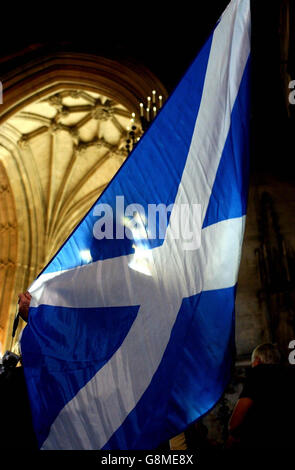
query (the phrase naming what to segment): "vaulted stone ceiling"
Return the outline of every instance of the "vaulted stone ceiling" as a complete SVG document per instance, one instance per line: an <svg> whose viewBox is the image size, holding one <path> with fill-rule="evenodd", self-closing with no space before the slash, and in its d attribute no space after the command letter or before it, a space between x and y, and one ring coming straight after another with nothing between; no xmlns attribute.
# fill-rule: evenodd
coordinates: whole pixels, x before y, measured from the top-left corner
<svg viewBox="0 0 295 470"><path fill-rule="evenodd" d="M8 134L19 146L19 158L28 176L28 183L34 206L44 211L36 214L40 228L38 244L39 252L36 256L36 267L48 261L64 240L66 234L70 232L106 186L110 179L119 168L127 156L126 149L127 129L130 124L131 114L125 107L105 97L91 92L64 90L30 105L10 119L1 129L3 135Z"/></svg>

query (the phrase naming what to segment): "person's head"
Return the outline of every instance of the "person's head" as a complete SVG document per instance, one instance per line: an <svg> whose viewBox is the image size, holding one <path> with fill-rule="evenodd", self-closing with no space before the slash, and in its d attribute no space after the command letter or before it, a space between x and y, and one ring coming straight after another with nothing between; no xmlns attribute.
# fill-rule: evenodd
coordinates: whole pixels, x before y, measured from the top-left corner
<svg viewBox="0 0 295 470"><path fill-rule="evenodd" d="M275 344L269 343L264 343L259 345L253 350L251 360L252 367L254 367L260 364L279 364L281 360L281 355L278 348Z"/></svg>

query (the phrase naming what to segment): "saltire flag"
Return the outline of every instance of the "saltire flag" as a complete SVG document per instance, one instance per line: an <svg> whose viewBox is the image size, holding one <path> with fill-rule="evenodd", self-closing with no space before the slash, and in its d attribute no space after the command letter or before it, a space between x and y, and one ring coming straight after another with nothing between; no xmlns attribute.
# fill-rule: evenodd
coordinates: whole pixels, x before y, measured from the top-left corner
<svg viewBox="0 0 295 470"><path fill-rule="evenodd" d="M229 380L234 353L234 317L235 295L245 221L248 188L249 114L250 0L232 0L197 57L144 136L101 196L45 269L29 289L32 296L29 319L21 340L23 362L35 429L41 449L152 449L181 432L191 423L209 411L219 400ZM162 208L170 208L164 224Z"/></svg>

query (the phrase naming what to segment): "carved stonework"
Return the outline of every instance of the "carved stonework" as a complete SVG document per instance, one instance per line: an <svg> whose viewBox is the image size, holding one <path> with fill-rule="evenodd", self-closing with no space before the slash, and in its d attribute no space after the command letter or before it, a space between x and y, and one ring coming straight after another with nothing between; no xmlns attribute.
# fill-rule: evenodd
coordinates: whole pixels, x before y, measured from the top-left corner
<svg viewBox="0 0 295 470"><path fill-rule="evenodd" d="M6 326L9 321L9 317L11 313L11 300L14 284L17 260L17 228L15 206L13 196L4 166L0 159L0 286L0 342L4 347L7 337L7 328Z"/></svg>
<svg viewBox="0 0 295 470"><path fill-rule="evenodd" d="M97 120L106 121L110 119L114 114L114 110L112 108L108 108L100 106L97 106L92 112L92 117Z"/></svg>
<svg viewBox="0 0 295 470"><path fill-rule="evenodd" d="M54 95L45 100L46 101L52 106L59 112L61 112L63 108L62 99L62 98L59 94L55 94L57 95Z"/></svg>

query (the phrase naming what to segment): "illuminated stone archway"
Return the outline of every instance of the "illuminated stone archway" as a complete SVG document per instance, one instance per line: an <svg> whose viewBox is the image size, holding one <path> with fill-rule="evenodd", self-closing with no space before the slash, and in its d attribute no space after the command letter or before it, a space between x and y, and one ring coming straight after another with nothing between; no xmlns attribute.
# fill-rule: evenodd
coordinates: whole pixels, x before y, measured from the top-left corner
<svg viewBox="0 0 295 470"><path fill-rule="evenodd" d="M0 246L0 295L1 299L0 308L0 332L2 340L3 341L5 329L8 318L8 314L7 305L11 305L11 298L15 282L15 277L17 266L17 224L15 206L11 187L4 166L0 160L0 237L1 241Z"/></svg>
<svg viewBox="0 0 295 470"><path fill-rule="evenodd" d="M16 308L17 294L27 288L61 245L94 202L123 163L127 155L125 146L132 113L137 113L139 102L155 89L166 98L167 92L155 76L142 67L120 63L103 58L80 54L59 54L58 56L41 59L11 72L3 81L3 104L0 108L0 166L1 188L11 188L1 192L0 272L1 276L0 305L0 339L3 349L9 347L11 330ZM139 118L135 116L135 125L140 126Z"/></svg>

